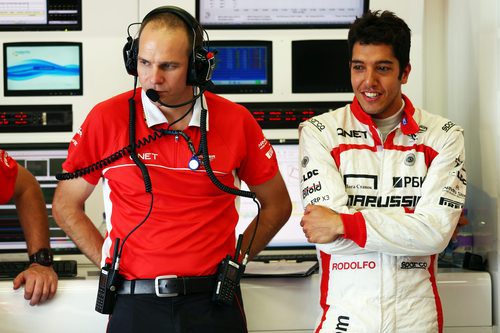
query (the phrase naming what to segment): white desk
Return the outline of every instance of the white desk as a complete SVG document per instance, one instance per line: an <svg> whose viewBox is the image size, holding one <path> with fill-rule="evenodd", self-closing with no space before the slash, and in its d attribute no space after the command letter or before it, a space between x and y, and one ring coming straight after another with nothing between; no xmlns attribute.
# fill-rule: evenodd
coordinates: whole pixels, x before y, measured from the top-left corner
<svg viewBox="0 0 500 333"><path fill-rule="evenodd" d="M94 311L97 288L97 276L68 280L60 280L57 294L54 299L43 305L32 307L23 299L23 290L12 291L12 281L0 281L0 329L1 333L49 332L53 333L66 332L76 333L105 332L107 317ZM243 280L242 289L249 328L251 332L267 333L276 332L282 333L287 332L301 333L312 332L318 311L318 274L305 278L255 278ZM438 274L438 284L441 294L444 312L446 333L492 333L491 283L489 274L484 272L443 271ZM83 274L87 271L79 269Z"/></svg>

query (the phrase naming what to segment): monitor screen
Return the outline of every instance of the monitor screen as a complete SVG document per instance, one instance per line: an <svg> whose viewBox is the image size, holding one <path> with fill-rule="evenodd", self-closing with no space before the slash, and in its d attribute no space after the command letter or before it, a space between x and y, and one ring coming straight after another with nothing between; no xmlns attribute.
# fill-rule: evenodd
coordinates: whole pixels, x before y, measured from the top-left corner
<svg viewBox="0 0 500 333"><path fill-rule="evenodd" d="M224 94L239 93L237 94L260 93L272 93L272 41L210 41L210 50L216 50L216 65L212 77L212 82L216 85L210 90L216 93Z"/></svg>
<svg viewBox="0 0 500 333"><path fill-rule="evenodd" d="M80 253L79 249L56 223L52 215L52 200L57 185L56 174L62 172L62 164L66 158L67 154L68 143L24 143L22 144L0 144L0 148L4 150L20 164L31 172L39 182L46 205L49 221L49 228L50 244L54 254L76 254ZM11 200L10 202L0 205L0 253L26 252L26 245L24 235L18 219L15 206Z"/></svg>
<svg viewBox="0 0 500 333"><path fill-rule="evenodd" d="M3 43L4 94L6 96L43 96L66 95L82 95L83 91L82 87L83 83L82 70L82 44L77 42L15 42L15 43Z"/></svg>
<svg viewBox="0 0 500 333"><path fill-rule="evenodd" d="M82 25L81 0L24 0L22 1L0 0L0 31L27 31L50 30L82 30Z"/></svg>
<svg viewBox="0 0 500 333"><path fill-rule="evenodd" d="M346 28L357 18L367 11L369 7L369 0L316 0L312 1L296 0L234 0L230 1L224 0L196 0L196 19L207 29L288 29L295 28L299 29L318 28Z"/></svg>
<svg viewBox="0 0 500 333"><path fill-rule="evenodd" d="M288 139L286 140L269 140L273 146L278 162L280 171L288 190L292 203L292 212L288 221L273 238L267 246L268 249L285 248L314 248L314 244L308 242L300 226L300 222L303 215L303 209L302 207L299 174L299 151L298 140L294 139ZM241 197L240 202L239 221L236 230L237 234L242 233L251 222L257 213L257 208L255 204L251 199ZM243 183L242 189L248 190L248 187Z"/></svg>
<svg viewBox="0 0 500 333"><path fill-rule="evenodd" d="M350 80L350 72L347 40L296 40L292 42L292 93L339 93L352 92L352 88Z"/></svg>

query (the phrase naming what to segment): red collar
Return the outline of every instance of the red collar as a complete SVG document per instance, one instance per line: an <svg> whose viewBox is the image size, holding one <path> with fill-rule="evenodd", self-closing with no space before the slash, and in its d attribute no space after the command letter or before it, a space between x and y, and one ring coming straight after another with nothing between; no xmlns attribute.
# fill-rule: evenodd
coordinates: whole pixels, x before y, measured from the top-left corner
<svg viewBox="0 0 500 333"><path fill-rule="evenodd" d="M408 97L403 94L402 97L405 103L405 106L403 110L404 115L401 121L401 129L404 135L416 134L419 130L419 126L413 117L415 109ZM376 127L376 125L373 120L372 117L363 110L356 97L355 96L351 105L351 110L356 118L363 123L371 126Z"/></svg>

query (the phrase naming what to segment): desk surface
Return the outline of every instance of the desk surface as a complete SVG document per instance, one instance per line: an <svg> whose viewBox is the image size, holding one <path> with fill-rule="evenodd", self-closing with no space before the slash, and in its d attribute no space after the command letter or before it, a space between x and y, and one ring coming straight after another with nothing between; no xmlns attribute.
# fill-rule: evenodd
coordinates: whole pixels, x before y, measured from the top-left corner
<svg viewBox="0 0 500 333"><path fill-rule="evenodd" d="M108 317L94 311L97 288L97 276L60 281L56 297L47 303L32 308L23 297L23 289L13 291L11 281L0 281L0 315L1 331L10 333L41 332L70 332L74 333L105 332ZM250 331L270 331L274 330L299 331L312 330L318 313L318 274L305 278L245 278L242 283L244 302ZM491 326L491 282L489 274L485 272L461 271L444 270L438 274L438 283L443 305L446 327L480 326Z"/></svg>

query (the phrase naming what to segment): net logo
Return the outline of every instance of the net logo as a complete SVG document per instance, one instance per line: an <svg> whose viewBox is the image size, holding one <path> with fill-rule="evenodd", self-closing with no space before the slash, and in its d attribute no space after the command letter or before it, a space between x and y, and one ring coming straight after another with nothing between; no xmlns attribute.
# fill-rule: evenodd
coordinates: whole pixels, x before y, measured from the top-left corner
<svg viewBox="0 0 500 333"><path fill-rule="evenodd" d="M143 153L137 153L137 156L142 160L157 160L159 154L150 152L145 152ZM131 159L133 158L129 156L130 160Z"/></svg>
<svg viewBox="0 0 500 333"><path fill-rule="evenodd" d="M344 137L361 138L367 139L367 131L353 130L348 131L344 129L340 128L337 128L337 134L340 136Z"/></svg>

